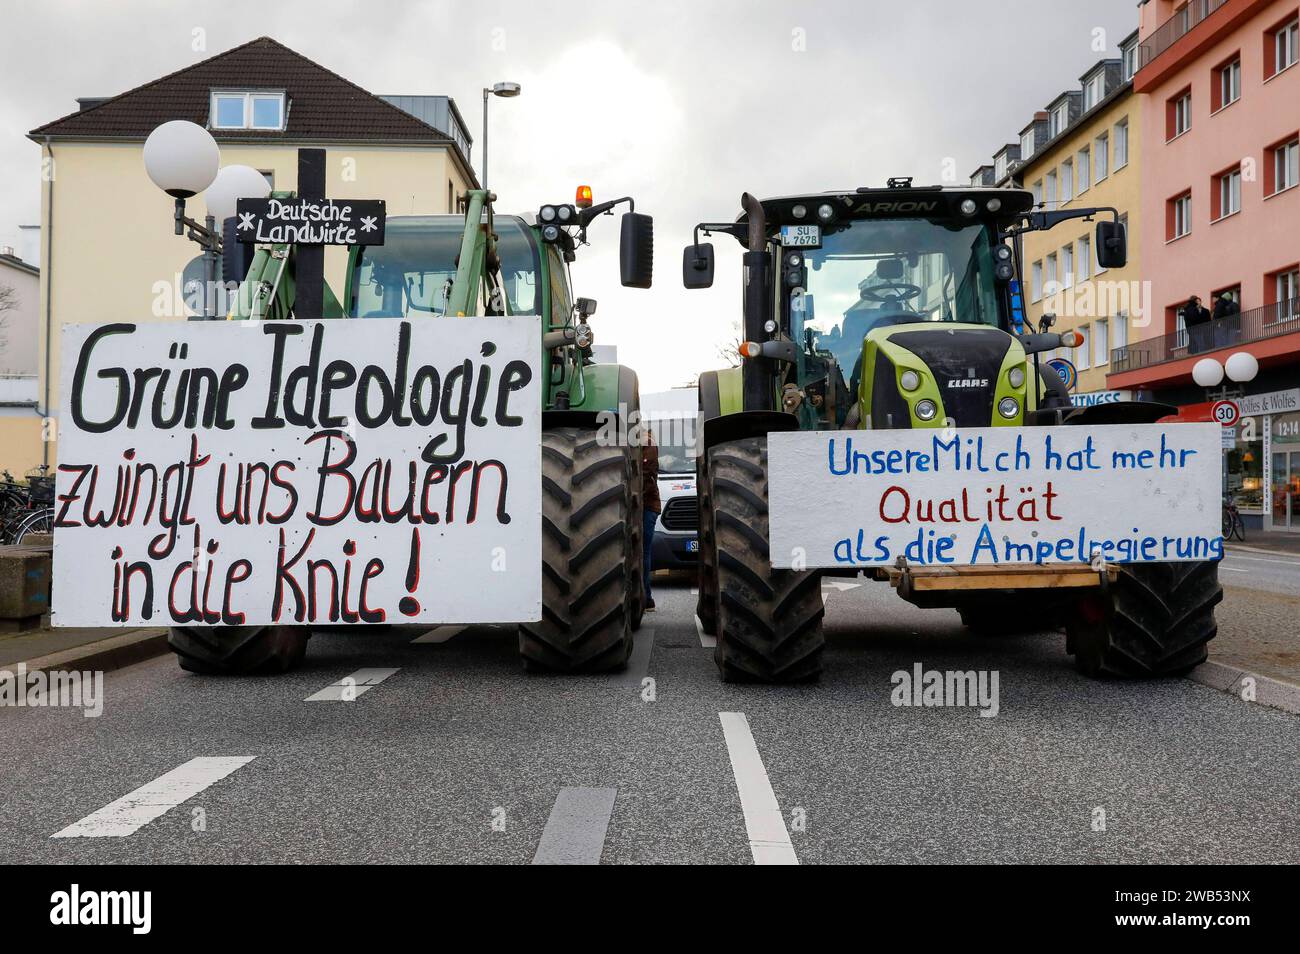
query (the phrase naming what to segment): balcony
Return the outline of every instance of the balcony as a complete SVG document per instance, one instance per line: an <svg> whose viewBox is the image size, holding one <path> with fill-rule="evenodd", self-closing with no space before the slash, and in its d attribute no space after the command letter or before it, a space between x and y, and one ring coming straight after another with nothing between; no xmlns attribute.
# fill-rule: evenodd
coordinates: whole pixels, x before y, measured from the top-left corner
<svg viewBox="0 0 1300 954"><path fill-rule="evenodd" d="M1112 350L1110 374L1120 374L1262 340L1300 332L1300 296L1211 321L1199 327L1194 350L1186 329L1154 338L1137 341Z"/></svg>
<svg viewBox="0 0 1300 954"><path fill-rule="evenodd" d="M1137 68L1140 70L1184 36L1211 14L1226 4L1229 0L1191 0L1140 43L1137 52Z"/></svg>

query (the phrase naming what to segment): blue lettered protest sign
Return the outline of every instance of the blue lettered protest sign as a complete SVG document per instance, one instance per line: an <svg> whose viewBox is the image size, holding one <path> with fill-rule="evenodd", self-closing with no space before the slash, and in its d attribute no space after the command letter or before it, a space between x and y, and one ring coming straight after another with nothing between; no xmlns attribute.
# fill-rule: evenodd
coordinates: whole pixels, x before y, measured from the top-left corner
<svg viewBox="0 0 1300 954"><path fill-rule="evenodd" d="M802 432L769 434L771 563L776 567L861 567L893 565L900 556L921 565L984 565L1088 562L1099 556L1110 562L1179 562L1221 558L1220 427L1213 423L1086 426L1082 427Z"/></svg>

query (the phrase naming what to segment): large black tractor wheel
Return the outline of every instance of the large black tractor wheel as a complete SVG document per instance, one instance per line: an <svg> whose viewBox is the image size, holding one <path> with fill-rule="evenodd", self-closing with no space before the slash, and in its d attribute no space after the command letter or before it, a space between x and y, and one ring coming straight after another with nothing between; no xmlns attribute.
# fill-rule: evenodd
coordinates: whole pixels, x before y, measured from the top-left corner
<svg viewBox="0 0 1300 954"><path fill-rule="evenodd" d="M183 670L205 675L238 675L287 672L298 667L304 658L311 629L301 626L220 626L216 627L176 627L169 629L168 642Z"/></svg>
<svg viewBox="0 0 1300 954"><path fill-rule="evenodd" d="M755 437L719 444L709 450L708 469L714 539L717 551L717 645L714 657L724 681L796 682L814 679L820 674L824 640L822 625L824 608L818 572L771 568L769 548L767 457L767 437Z"/></svg>
<svg viewBox="0 0 1300 954"><path fill-rule="evenodd" d="M633 525L642 518L637 506L639 485L634 489L631 476L639 476L639 448L601 445L595 431L576 428L545 429L542 436L543 506L543 615L541 621L519 625L519 650L526 669L569 672L604 671L624 667L633 646L632 627L637 597L633 574L639 572L640 536Z"/></svg>
<svg viewBox="0 0 1300 954"><path fill-rule="evenodd" d="M634 540L629 544L628 577L628 586L632 602L630 625L633 631L640 629L646 607L645 578L645 542L643 489L641 479L641 457L639 449L633 449L628 458L628 482L633 491L632 516L628 523Z"/></svg>
<svg viewBox="0 0 1300 954"><path fill-rule="evenodd" d="M1074 655L1079 671L1094 677L1104 674L1132 677L1149 677L1184 673L1207 659L1207 644L1217 633L1214 608L1224 597L1217 576L1217 562L1120 564L1117 578L1104 589L1082 597L1066 618L1067 651Z"/></svg>
<svg viewBox="0 0 1300 954"><path fill-rule="evenodd" d="M697 585L698 595L696 613L702 633L716 636L718 613L718 581L716 533L709 474L705 465L705 460L702 456L697 463L697 476L698 538Z"/></svg>

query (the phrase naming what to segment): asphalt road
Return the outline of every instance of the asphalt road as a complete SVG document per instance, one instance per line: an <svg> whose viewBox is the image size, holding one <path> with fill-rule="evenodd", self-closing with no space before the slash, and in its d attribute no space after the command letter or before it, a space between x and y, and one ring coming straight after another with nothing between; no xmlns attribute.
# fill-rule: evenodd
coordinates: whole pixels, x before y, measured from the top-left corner
<svg viewBox="0 0 1300 954"><path fill-rule="evenodd" d="M1228 548L1227 554L1220 564L1220 580L1225 585L1242 587L1289 595L1300 595L1300 556L1244 545L1231 544Z"/></svg>
<svg viewBox="0 0 1300 954"><path fill-rule="evenodd" d="M77 709L0 708L0 862L674 862L679 863L834 862L1300 862L1298 719L1182 679L1143 683L1091 681L1073 672L1059 635L981 639L965 635L952 611L920 611L896 600L884 584L865 583L828 588L828 670L819 684L795 687L723 686L695 628L689 584L660 585L629 673L597 678L525 676L518 664L511 630L487 626L435 633L447 641L411 643L418 630L316 636L303 670L285 676L215 680L182 673L168 656L107 674L103 715L88 719ZM899 707L891 704L891 673L925 668L997 670L999 713L987 719L972 707Z"/></svg>

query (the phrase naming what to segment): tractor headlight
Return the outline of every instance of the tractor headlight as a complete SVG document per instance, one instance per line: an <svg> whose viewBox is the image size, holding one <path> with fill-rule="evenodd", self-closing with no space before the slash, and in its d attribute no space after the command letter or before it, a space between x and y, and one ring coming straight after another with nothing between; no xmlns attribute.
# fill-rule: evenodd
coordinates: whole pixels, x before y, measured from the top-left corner
<svg viewBox="0 0 1300 954"><path fill-rule="evenodd" d="M1025 371L1021 366L1015 366L1008 373L1008 381L1011 386L1018 389L1023 386L1025 379Z"/></svg>
<svg viewBox="0 0 1300 954"><path fill-rule="evenodd" d="M977 203L972 199L969 198L962 201L959 207L962 214L968 216L973 216L977 210Z"/></svg>
<svg viewBox="0 0 1300 954"><path fill-rule="evenodd" d="M909 392L917 390L921 383L919 374L915 371L910 369L902 372L900 376L899 382L902 389Z"/></svg>
<svg viewBox="0 0 1300 954"><path fill-rule="evenodd" d="M1000 211L1002 204L1000 198L995 197L988 200L986 204L986 208L991 214Z"/></svg>
<svg viewBox="0 0 1300 954"><path fill-rule="evenodd" d="M556 207L556 215L561 222L568 222L573 218L575 211L573 207L566 205Z"/></svg>
<svg viewBox="0 0 1300 954"><path fill-rule="evenodd" d="M1015 418L1020 412L1020 407L1019 403L1015 398L1009 397L1005 397L999 403L998 408L999 412L1004 418L1011 419Z"/></svg>
<svg viewBox="0 0 1300 954"><path fill-rule="evenodd" d="M540 208L539 218L542 222L547 223L555 221L557 214L556 207L547 205Z"/></svg>
<svg viewBox="0 0 1300 954"><path fill-rule="evenodd" d="M574 342L578 347L583 349L590 348L594 340L594 336L589 325L584 322L576 326Z"/></svg>
<svg viewBox="0 0 1300 954"><path fill-rule="evenodd" d="M797 204L792 207L791 211L794 218L799 219L803 219L807 214L807 209L805 205L801 204Z"/></svg>
<svg viewBox="0 0 1300 954"><path fill-rule="evenodd" d="M818 207L817 213L820 220L824 221L830 221L834 215L834 210L832 206L824 203Z"/></svg>
<svg viewBox="0 0 1300 954"><path fill-rule="evenodd" d="M542 230L543 239L547 242L553 242L557 240L560 233L559 228L554 225L548 225Z"/></svg>
<svg viewBox="0 0 1300 954"><path fill-rule="evenodd" d="M917 418L923 421L929 421L934 419L937 414L937 406L932 400L926 399L917 402L914 408L914 412Z"/></svg>

